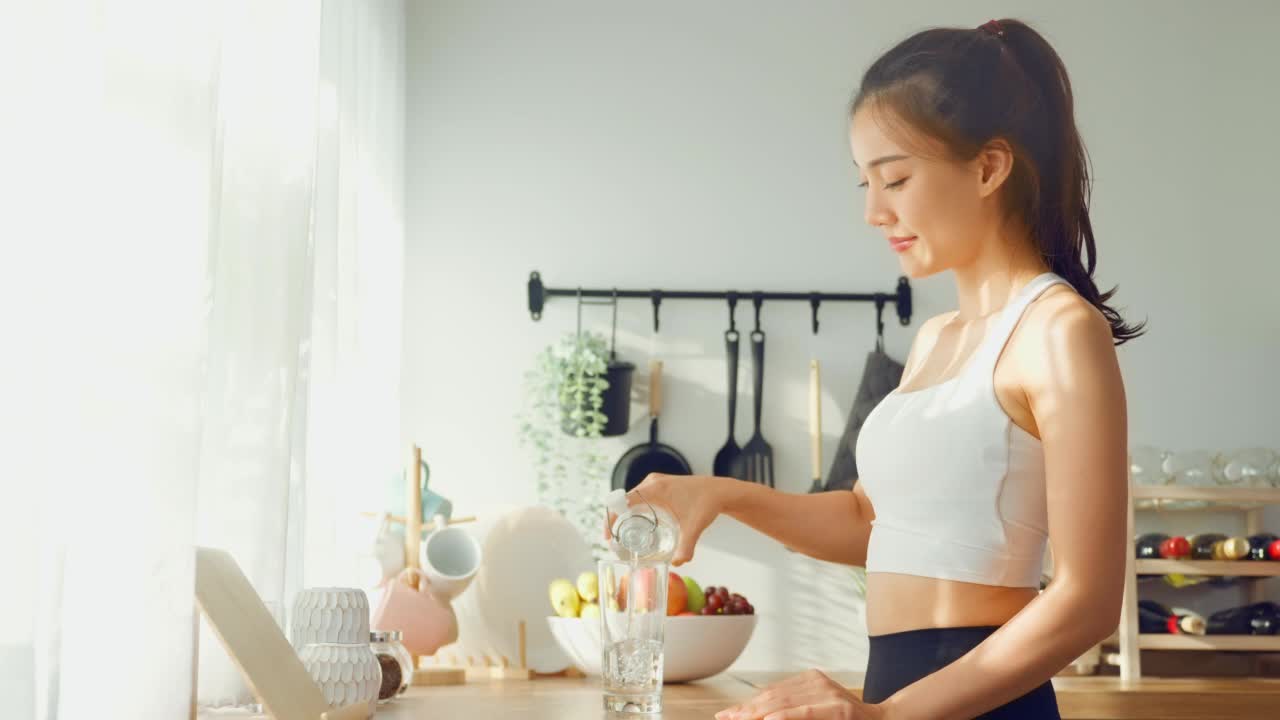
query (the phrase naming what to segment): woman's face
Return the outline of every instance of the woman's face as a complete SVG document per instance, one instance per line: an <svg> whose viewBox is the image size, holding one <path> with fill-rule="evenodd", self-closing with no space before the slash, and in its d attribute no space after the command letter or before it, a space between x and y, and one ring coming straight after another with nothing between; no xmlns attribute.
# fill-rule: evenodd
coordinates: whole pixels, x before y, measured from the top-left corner
<svg viewBox="0 0 1280 720"><path fill-rule="evenodd" d="M865 105L855 113L851 125L851 148L860 186L865 194L865 221L883 233L889 249L897 254L904 272L909 277L920 278L972 262L978 251L989 203L984 204L983 172L974 164L966 165L932 158L943 156L933 141L920 140L929 158L912 152L891 138L877 122L876 113Z"/></svg>

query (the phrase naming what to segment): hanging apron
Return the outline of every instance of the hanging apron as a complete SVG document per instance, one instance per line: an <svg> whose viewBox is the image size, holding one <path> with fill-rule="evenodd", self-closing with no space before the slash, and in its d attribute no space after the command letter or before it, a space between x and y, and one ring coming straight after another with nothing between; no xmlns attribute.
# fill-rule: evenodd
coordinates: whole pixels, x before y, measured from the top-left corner
<svg viewBox="0 0 1280 720"><path fill-rule="evenodd" d="M887 355L879 348L868 353L861 381L823 490L851 490L858 476L855 453L858 434L864 422L874 408L899 385L905 367Z"/></svg>

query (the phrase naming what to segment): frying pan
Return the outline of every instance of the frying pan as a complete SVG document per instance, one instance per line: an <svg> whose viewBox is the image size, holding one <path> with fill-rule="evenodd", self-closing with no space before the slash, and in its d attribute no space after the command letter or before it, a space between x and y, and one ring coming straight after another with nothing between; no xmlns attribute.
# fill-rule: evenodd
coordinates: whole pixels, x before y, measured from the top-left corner
<svg viewBox="0 0 1280 720"><path fill-rule="evenodd" d="M650 431L649 441L634 446L625 452L615 465L612 475L612 488L630 491L638 485L651 473L690 475L692 470L683 455L670 446L658 441L658 420L661 409L661 385L662 361L650 360L650 391L649 395Z"/></svg>

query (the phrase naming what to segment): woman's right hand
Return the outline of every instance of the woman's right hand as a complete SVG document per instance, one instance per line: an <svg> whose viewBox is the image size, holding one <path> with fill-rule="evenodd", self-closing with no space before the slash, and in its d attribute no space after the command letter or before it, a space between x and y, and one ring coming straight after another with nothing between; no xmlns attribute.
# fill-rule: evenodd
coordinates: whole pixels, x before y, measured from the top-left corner
<svg viewBox="0 0 1280 720"><path fill-rule="evenodd" d="M642 506L647 502L665 508L674 516L679 525L679 542L672 559L672 567L680 566L692 559L697 541L706 528L723 511L734 480L713 476L677 475L651 473L643 481L627 494L628 507ZM605 540L611 539L610 530L616 518L615 514L607 513L608 518L605 528Z"/></svg>

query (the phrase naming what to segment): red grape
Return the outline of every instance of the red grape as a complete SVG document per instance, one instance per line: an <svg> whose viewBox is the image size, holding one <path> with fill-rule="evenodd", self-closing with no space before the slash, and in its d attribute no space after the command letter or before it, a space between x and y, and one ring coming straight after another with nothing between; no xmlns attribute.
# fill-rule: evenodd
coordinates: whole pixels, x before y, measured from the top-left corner
<svg viewBox="0 0 1280 720"><path fill-rule="evenodd" d="M744 595L729 590L727 586L720 585L718 586L708 586L703 589L707 604L698 613L702 615L755 615L755 608Z"/></svg>

